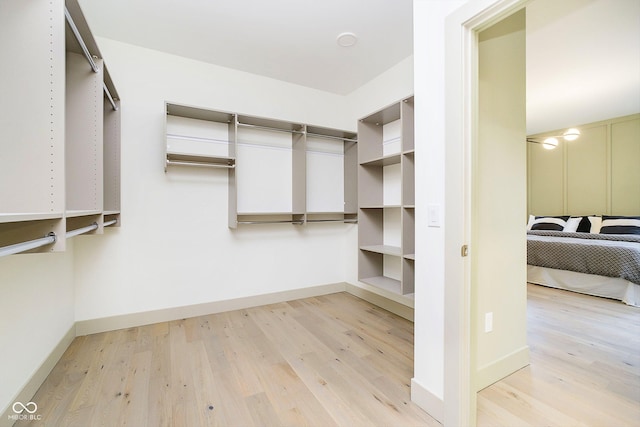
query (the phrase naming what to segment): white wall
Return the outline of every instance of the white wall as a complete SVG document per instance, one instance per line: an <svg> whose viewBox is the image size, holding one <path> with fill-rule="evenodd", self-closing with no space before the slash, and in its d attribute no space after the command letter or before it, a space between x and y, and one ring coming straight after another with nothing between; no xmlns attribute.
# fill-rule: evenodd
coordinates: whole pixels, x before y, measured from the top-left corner
<svg viewBox="0 0 640 427"><path fill-rule="evenodd" d="M122 99L122 228L110 230L99 240L84 238L78 239L76 250L76 321L224 300L344 281L347 259L345 255L347 235L356 226L340 224L240 226L238 230L230 230L227 225L227 171L175 167L164 173L164 101L339 128L354 129L355 124L345 110L344 97L100 38L99 43Z"/></svg>
<svg viewBox="0 0 640 427"><path fill-rule="evenodd" d="M414 376L412 383L412 398L435 417L442 419L442 402L444 391L444 229L447 215L444 211L444 197L445 97L444 93L445 81L445 43L444 39L445 27L444 18L466 0L449 1L435 0L414 0L415 135L416 178L415 193L416 201L416 261ZM444 225L439 228L427 227L427 205L440 205Z"/></svg>
<svg viewBox="0 0 640 427"><path fill-rule="evenodd" d="M67 242L67 252L41 254L21 254L0 258L0 337L2 337L2 350L0 354L0 414L15 401L17 395L73 326L74 322L74 303L72 242ZM0 420L0 425L4 425L7 420Z"/></svg>
<svg viewBox="0 0 640 427"><path fill-rule="evenodd" d="M76 321L210 302L345 281L355 282L357 275L357 227L352 225L320 224L298 227L289 225L243 226L233 232L227 226L227 180L225 171L179 168L163 172L164 145L163 128L165 100L196 106L351 130L356 128L356 119L412 92L412 60L408 58L348 97L336 95L129 45L106 39L98 40L122 99L122 228L108 230L99 241L82 237L77 240L76 261Z"/></svg>

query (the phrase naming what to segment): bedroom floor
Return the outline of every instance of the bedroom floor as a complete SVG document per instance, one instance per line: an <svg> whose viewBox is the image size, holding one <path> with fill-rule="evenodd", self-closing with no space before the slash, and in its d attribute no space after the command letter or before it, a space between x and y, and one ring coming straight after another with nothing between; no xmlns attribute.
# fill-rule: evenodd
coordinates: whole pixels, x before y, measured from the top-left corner
<svg viewBox="0 0 640 427"><path fill-rule="evenodd" d="M478 393L478 426L631 426L640 426L640 308L628 306L618 301L528 284L528 340L530 348L530 365L499 382Z"/></svg>

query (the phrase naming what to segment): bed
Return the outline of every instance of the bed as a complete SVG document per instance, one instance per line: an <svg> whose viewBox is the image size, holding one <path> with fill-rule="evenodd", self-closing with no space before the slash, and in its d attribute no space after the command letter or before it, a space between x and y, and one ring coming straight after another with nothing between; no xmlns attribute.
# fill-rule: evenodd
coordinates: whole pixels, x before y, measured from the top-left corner
<svg viewBox="0 0 640 427"><path fill-rule="evenodd" d="M617 299L629 305L640 307L640 234L601 234L599 229L591 230L598 233L588 232L564 231L566 224L559 227L541 227L527 230L527 282L603 297Z"/></svg>

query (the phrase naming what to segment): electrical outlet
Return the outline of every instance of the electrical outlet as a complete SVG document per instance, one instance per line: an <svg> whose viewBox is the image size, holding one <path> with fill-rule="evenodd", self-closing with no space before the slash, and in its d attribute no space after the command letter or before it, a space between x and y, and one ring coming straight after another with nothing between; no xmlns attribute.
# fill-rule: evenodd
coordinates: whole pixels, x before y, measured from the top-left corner
<svg viewBox="0 0 640 427"><path fill-rule="evenodd" d="M491 312L489 312L485 314L485 327L484 329L485 333L492 332L493 328L493 313Z"/></svg>

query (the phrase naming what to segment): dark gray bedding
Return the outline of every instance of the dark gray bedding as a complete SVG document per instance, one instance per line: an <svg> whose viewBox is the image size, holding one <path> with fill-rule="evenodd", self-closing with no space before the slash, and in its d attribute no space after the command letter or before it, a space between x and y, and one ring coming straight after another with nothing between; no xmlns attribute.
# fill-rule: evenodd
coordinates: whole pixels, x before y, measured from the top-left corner
<svg viewBox="0 0 640 427"><path fill-rule="evenodd" d="M586 233L572 233L553 231L536 231L532 230L527 232L527 264L550 268L573 271L610 277L619 277L640 285L640 235L605 235Z"/></svg>

